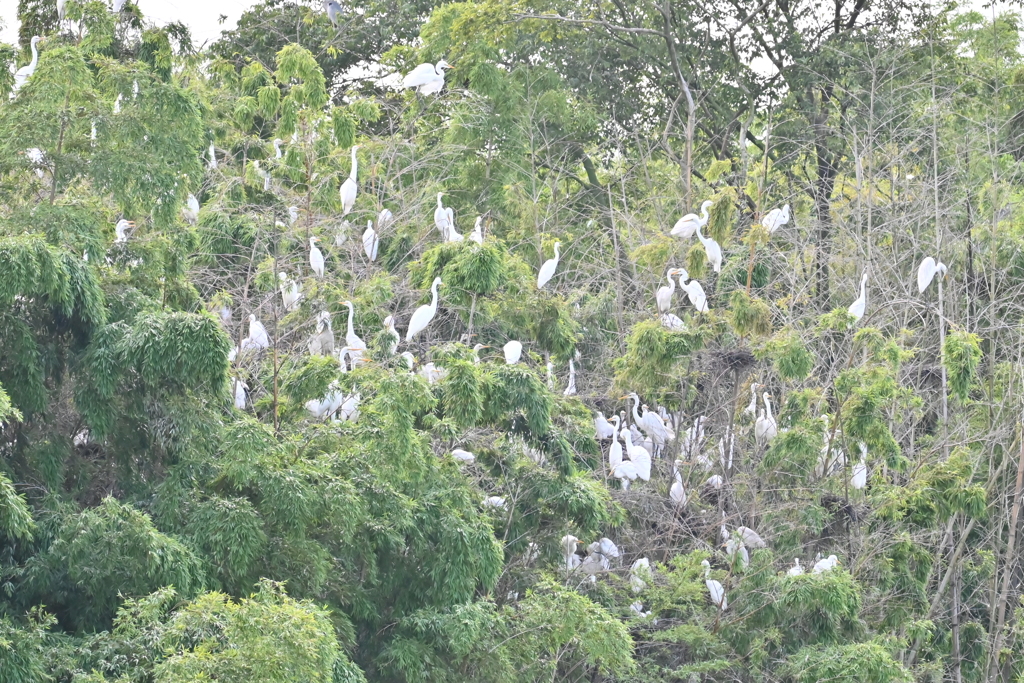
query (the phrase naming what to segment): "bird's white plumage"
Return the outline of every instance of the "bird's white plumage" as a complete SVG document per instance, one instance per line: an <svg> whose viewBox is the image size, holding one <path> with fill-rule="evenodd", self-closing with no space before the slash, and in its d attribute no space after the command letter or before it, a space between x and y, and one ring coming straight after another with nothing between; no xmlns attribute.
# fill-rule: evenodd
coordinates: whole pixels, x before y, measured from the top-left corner
<svg viewBox="0 0 1024 683"><path fill-rule="evenodd" d="M715 202L707 200L702 203L700 216L693 213L687 214L680 218L671 230L669 235L682 237L688 239L692 237L699 227L706 225L709 219L708 210Z"/></svg>
<svg viewBox="0 0 1024 683"><path fill-rule="evenodd" d="M376 260L379 249L379 237L373 227L372 221L368 221L367 227L362 236L362 241L364 252L369 260L372 262Z"/></svg>
<svg viewBox="0 0 1024 683"><path fill-rule="evenodd" d="M474 228L469 237L470 240L478 244L483 244L482 221L482 216L477 216L475 223Z"/></svg>
<svg viewBox="0 0 1024 683"><path fill-rule="evenodd" d="M420 306L414 313L410 320L405 339L408 342L427 327L434 317L437 311L438 301L438 296L437 287L443 283L440 277L436 277L431 286L432 299L430 304Z"/></svg>
<svg viewBox="0 0 1024 683"><path fill-rule="evenodd" d="M794 558L794 566L790 568L787 572L787 576L800 576L805 573L803 568L800 564L799 558Z"/></svg>
<svg viewBox="0 0 1024 683"><path fill-rule="evenodd" d="M554 247L554 257L544 262L539 270L538 274L537 285L538 289L543 289L546 285L553 277L557 268L559 260L559 250L560 242L555 240Z"/></svg>
<svg viewBox="0 0 1024 683"><path fill-rule="evenodd" d="M27 82L30 77L34 74L38 63L38 53L37 46L41 38L35 35L30 42L30 46L32 54L32 58L29 64L17 70L14 76L14 82L12 92L12 96L16 94Z"/></svg>
<svg viewBox="0 0 1024 683"><path fill-rule="evenodd" d="M416 88L421 95L435 94L443 89L445 80L445 70L452 67L443 59L435 65L424 63L417 66L403 78L402 88Z"/></svg>
<svg viewBox="0 0 1024 683"><path fill-rule="evenodd" d="M781 208L776 208L770 211L762 218L761 223L771 234L778 230L781 227L789 222L790 218L790 205L786 204Z"/></svg>
<svg viewBox="0 0 1024 683"><path fill-rule="evenodd" d="M598 440L612 439L614 435L614 429L605 417L602 412L598 411L596 417L594 418L595 428L595 435Z"/></svg>
<svg viewBox="0 0 1024 683"><path fill-rule="evenodd" d="M325 260L322 252L315 244L318 239L317 237L310 237L309 241L310 247L309 260L312 271L320 278L324 277L324 272Z"/></svg>
<svg viewBox="0 0 1024 683"><path fill-rule="evenodd" d="M671 303L675 288L676 283L673 276L678 273L678 269L672 268L667 271L667 277L668 285L660 287L656 294L656 301L659 312L663 314L667 313L671 308Z"/></svg>
<svg viewBox="0 0 1024 683"><path fill-rule="evenodd" d="M865 489L868 476L868 469L866 461L867 449L866 444L860 443L859 448L861 453L859 462L853 465L851 472L852 474L850 482L851 488L858 490Z"/></svg>
<svg viewBox="0 0 1024 683"><path fill-rule="evenodd" d="M513 340L506 343L503 348L506 364L512 365L519 362L523 350L523 346L521 342Z"/></svg>
<svg viewBox="0 0 1024 683"><path fill-rule="evenodd" d="M443 193L437 193L437 205L434 212L434 220L435 226L441 234L442 240L448 241L449 230L454 226L454 221L453 210L449 207L444 207L442 201Z"/></svg>
<svg viewBox="0 0 1024 683"><path fill-rule="evenodd" d="M632 462L636 469L637 477L645 481L649 481L651 472L651 456L649 451L642 446L633 444L631 435L629 430L624 429L619 432L625 444L625 453L630 462Z"/></svg>
<svg viewBox="0 0 1024 683"><path fill-rule="evenodd" d="M942 263L936 261L933 257L929 256L924 258L919 266L917 274L917 281L919 293L923 293L932 282L936 274L943 275L947 272L947 267Z"/></svg>
<svg viewBox="0 0 1024 683"><path fill-rule="evenodd" d="M767 392L763 392L762 397L765 404L765 409L757 419L755 423L755 438L759 443L766 444L776 437L778 433L778 428L772 413L770 400L771 396Z"/></svg>
<svg viewBox="0 0 1024 683"><path fill-rule="evenodd" d="M867 273L864 273L861 280L860 291L860 295L848 308L849 315L853 317L858 322L864 315L866 308L866 283L868 278Z"/></svg>
<svg viewBox="0 0 1024 683"><path fill-rule="evenodd" d="M704 236L701 230L701 226L697 226L696 233L705 250L708 260L713 265L713 270L717 273L721 273L721 268L723 256L721 247L717 241L713 238Z"/></svg>
<svg viewBox="0 0 1024 683"><path fill-rule="evenodd" d="M727 608L728 604L724 588L720 582L710 578L710 564L706 559L702 563L704 570L705 582L712 602L724 612Z"/></svg>
<svg viewBox="0 0 1024 683"><path fill-rule="evenodd" d="M685 282L681 274L679 280L679 285L682 290L686 292L688 298L692 306L700 313L705 313L709 311L706 294L700 282L692 279L689 283Z"/></svg>
<svg viewBox="0 0 1024 683"><path fill-rule="evenodd" d="M342 216L346 215L353 209L358 190L357 178L358 170L358 164L357 153L358 145L353 145L351 152L351 167L349 177L342 184L340 188L339 193L342 205Z"/></svg>
<svg viewBox="0 0 1024 683"><path fill-rule="evenodd" d="M840 565L836 555L829 555L827 558L819 560L814 566L811 573L818 574L830 571Z"/></svg>

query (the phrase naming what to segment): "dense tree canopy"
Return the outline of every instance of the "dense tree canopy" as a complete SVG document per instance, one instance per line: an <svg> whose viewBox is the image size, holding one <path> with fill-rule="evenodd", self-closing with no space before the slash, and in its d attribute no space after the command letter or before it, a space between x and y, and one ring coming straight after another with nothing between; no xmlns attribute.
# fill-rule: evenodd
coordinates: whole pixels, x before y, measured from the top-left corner
<svg viewBox="0 0 1024 683"><path fill-rule="evenodd" d="M153 25L132 2L117 11L94 0L19 1L19 45L0 47L0 210L0 683L135 681L592 681L965 682L1024 680L1022 551L1024 321L1024 61L1020 17L900 1L733 0L728 3L378 0L343 6L263 0L211 46L195 47L184 24ZM401 87L403 74L444 59L451 67L436 95ZM538 286L538 269L557 258L554 277ZM419 308L427 324L407 341L406 332Z"/></svg>

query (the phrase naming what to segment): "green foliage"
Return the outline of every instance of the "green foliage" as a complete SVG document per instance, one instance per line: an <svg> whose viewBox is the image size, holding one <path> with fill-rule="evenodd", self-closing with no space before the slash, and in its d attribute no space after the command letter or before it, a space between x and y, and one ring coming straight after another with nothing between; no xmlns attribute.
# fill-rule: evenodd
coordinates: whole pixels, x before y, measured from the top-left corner
<svg viewBox="0 0 1024 683"><path fill-rule="evenodd" d="M616 373L615 384L624 391L630 391L634 387L644 387L647 392L656 394L675 387L675 372L680 362L702 346L702 339L694 333L669 331L657 320L646 320L635 325L627 339L627 354L615 363Z"/></svg>
<svg viewBox="0 0 1024 683"><path fill-rule="evenodd" d="M814 366L814 357L808 350L799 335L791 332L781 332L768 341L759 355L771 359L774 367L779 376L787 380L801 380L807 377Z"/></svg>
<svg viewBox="0 0 1024 683"><path fill-rule="evenodd" d="M947 371L950 391L955 398L962 402L967 400L982 354L980 345L981 339L977 335L960 330L952 329L946 336L942 359Z"/></svg>
<svg viewBox="0 0 1024 683"><path fill-rule="evenodd" d="M873 641L825 648L808 647L790 657L780 671L785 679L797 683L813 683L824 680L840 682L891 683L909 683L913 678L910 672L894 658L888 647L882 642Z"/></svg>
<svg viewBox="0 0 1024 683"><path fill-rule="evenodd" d="M767 335L771 333L771 313L769 307L763 300L751 297L743 290L737 289L730 295L730 312L732 325L737 334L743 337L754 334L759 335Z"/></svg>
<svg viewBox="0 0 1024 683"><path fill-rule="evenodd" d="M35 526L29 509L23 496L18 494L9 478L2 472L0 472L0 532L9 539L30 541Z"/></svg>

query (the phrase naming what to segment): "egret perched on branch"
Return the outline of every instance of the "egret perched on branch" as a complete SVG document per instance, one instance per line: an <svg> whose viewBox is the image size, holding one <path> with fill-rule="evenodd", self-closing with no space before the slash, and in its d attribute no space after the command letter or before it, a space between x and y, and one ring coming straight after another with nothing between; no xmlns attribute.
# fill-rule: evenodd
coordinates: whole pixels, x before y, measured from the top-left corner
<svg viewBox="0 0 1024 683"><path fill-rule="evenodd" d="M675 291L675 287L676 283L672 276L679 274L681 269L676 268L672 268L667 271L668 286L663 286L659 288L656 294L656 301L659 312L663 314L668 313L671 308L672 297ZM685 280L689 273L682 272L686 274L679 276Z"/></svg>
<svg viewBox="0 0 1024 683"><path fill-rule="evenodd" d="M283 154L281 146L283 141L279 138L275 138L272 142L275 152L275 158L280 160L283 156Z"/></svg>
<svg viewBox="0 0 1024 683"><path fill-rule="evenodd" d="M434 222L444 241L448 241L449 230L454 227L454 219L453 210L449 207L444 207L442 203L443 192L437 193L437 206L434 213Z"/></svg>
<svg viewBox="0 0 1024 683"><path fill-rule="evenodd" d="M342 184L339 191L343 211L342 216L346 215L353 209L357 194L357 178L358 162L356 153L359 146L354 144L351 150L351 168L349 176Z"/></svg>
<svg viewBox="0 0 1024 683"><path fill-rule="evenodd" d="M234 404L237 409L244 410L246 403L246 391L248 390L248 386L240 379L236 378L235 381Z"/></svg>
<svg viewBox="0 0 1024 683"><path fill-rule="evenodd" d="M186 207L183 207L182 212L184 217L187 222L193 225L197 224L200 205L197 199L193 194L189 194L186 203Z"/></svg>
<svg viewBox="0 0 1024 683"><path fill-rule="evenodd" d="M474 346L472 350L473 352L473 360L474 364L480 364L481 360L479 356L480 351L486 348L490 348L489 346L477 343Z"/></svg>
<svg viewBox="0 0 1024 683"><path fill-rule="evenodd" d="M482 221L482 216L477 216L475 223L474 228L469 237L470 240L481 245L483 244Z"/></svg>
<svg viewBox="0 0 1024 683"><path fill-rule="evenodd" d="M787 576L800 576L805 573L803 568L800 564L799 558L794 558L794 566L790 568L787 572Z"/></svg>
<svg viewBox="0 0 1024 683"><path fill-rule="evenodd" d="M359 360L366 350L366 344L354 331L354 306L351 301L346 300L340 303L348 308L349 312L346 336L346 346L352 356L354 361Z"/></svg>
<svg viewBox="0 0 1024 683"><path fill-rule="evenodd" d="M268 191L270 190L272 178L270 172L260 166L259 160L253 160L253 167L256 172L263 180L263 190Z"/></svg>
<svg viewBox="0 0 1024 683"><path fill-rule="evenodd" d="M458 232L455 226L454 222L452 222L447 231L446 242L460 242L464 241L464 236Z"/></svg>
<svg viewBox="0 0 1024 683"><path fill-rule="evenodd" d="M426 95L438 93L443 89L445 78L445 70L453 68L442 58L435 66L428 63L420 64L403 78L403 88L416 88L421 95Z"/></svg>
<svg viewBox="0 0 1024 683"><path fill-rule="evenodd" d="M737 531L745 546L754 549L763 548L767 547L767 545L757 532L745 526L739 526Z"/></svg>
<svg viewBox="0 0 1024 683"><path fill-rule="evenodd" d="M688 283L684 282L685 276L689 277L685 270L680 272L679 279L679 284L681 289L685 291L691 304L696 309L698 313L705 313L710 310L707 304L707 298L704 289L698 280L692 280Z"/></svg>
<svg viewBox="0 0 1024 683"><path fill-rule="evenodd" d="M368 220L367 227L362 236L362 242L366 256L372 263L376 260L379 249L379 237L373 227L372 220Z"/></svg>
<svg viewBox="0 0 1024 683"><path fill-rule="evenodd" d="M756 415L757 409L757 390L761 385L753 381L750 386L751 392L751 399L749 405L743 410L743 415L752 418Z"/></svg>
<svg viewBox="0 0 1024 683"><path fill-rule="evenodd" d="M115 225L115 233L116 235L114 243L123 243L127 241L129 230L134 230L135 226L134 222L121 218Z"/></svg>
<svg viewBox="0 0 1024 683"><path fill-rule="evenodd" d="M931 283L936 274L944 277L948 269L944 263L937 262L933 257L929 256L924 258L918 268L917 279L919 293L923 293Z"/></svg>
<svg viewBox="0 0 1024 683"><path fill-rule="evenodd" d="M310 247L309 260L312 271L320 278L324 278L324 270L325 260L321 250L314 244L320 239L314 236L309 238Z"/></svg>
<svg viewBox="0 0 1024 683"><path fill-rule="evenodd" d="M489 496L484 499L484 506L497 508L504 509L506 508L506 501L504 497L498 496Z"/></svg>
<svg viewBox="0 0 1024 683"><path fill-rule="evenodd" d="M385 207L378 213L378 228L382 231L391 225L394 221L394 215L391 210Z"/></svg>
<svg viewBox="0 0 1024 683"><path fill-rule="evenodd" d="M324 0L324 8L329 20L336 29L339 25L342 11L340 4L334 0Z"/></svg>
<svg viewBox="0 0 1024 683"><path fill-rule="evenodd" d="M218 168L218 164L216 156L216 149L213 141L211 141L209 146L208 153L209 158L208 163L208 168L211 170L215 170ZM94 126L93 130L95 133L95 124L92 125Z"/></svg>
<svg viewBox="0 0 1024 683"><path fill-rule="evenodd" d="M850 482L852 488L858 490L865 489L868 476L868 468L866 463L867 447L864 443L859 443L860 454L860 461L852 466L852 476Z"/></svg>
<svg viewBox="0 0 1024 683"><path fill-rule="evenodd" d="M554 244L554 258L546 260L539 270L538 274L537 285L538 289L543 289L547 283L551 280L554 275L558 265L559 259L559 250L560 242L556 240Z"/></svg>
<svg viewBox="0 0 1024 683"><path fill-rule="evenodd" d="M864 315L866 308L866 283L868 278L867 273L864 273L861 280L860 291L860 295L848 308L849 315L853 317L858 322Z"/></svg>
<svg viewBox="0 0 1024 683"><path fill-rule="evenodd" d="M575 376L576 375L573 361L571 358L569 361L569 377L567 386L563 393L566 396L571 396L576 394L577 392Z"/></svg>
<svg viewBox="0 0 1024 683"><path fill-rule="evenodd" d="M438 303L438 294L437 289L442 282L440 277L436 277L431 286L432 299L430 304L420 306L414 313L410 320L405 339L406 342L411 341L416 335L424 330L436 315Z"/></svg>
<svg viewBox="0 0 1024 683"><path fill-rule="evenodd" d="M249 314L249 334L247 338L243 339L241 347L243 351L249 349L259 350L268 348L270 344L269 340L269 336L265 327L258 320L254 314Z"/></svg>
<svg viewBox="0 0 1024 683"><path fill-rule="evenodd" d="M705 237L701 231L701 226L697 226L696 233L704 248L708 259L716 273L721 273L722 251L721 247L716 240L710 237Z"/></svg>
<svg viewBox="0 0 1024 683"><path fill-rule="evenodd" d="M389 337L388 350L390 355L394 355L397 351L397 347L400 341L400 336L395 325L393 316L389 315L384 319L384 327Z"/></svg>
<svg viewBox="0 0 1024 683"><path fill-rule="evenodd" d="M333 356L335 349L335 342L330 318L330 314L326 311L321 311L317 316L316 331L312 339L309 344L309 350L311 355L320 355Z"/></svg>
<svg viewBox="0 0 1024 683"><path fill-rule="evenodd" d="M646 581L651 579L651 573L650 562L648 558L644 557L638 559L632 564L629 575L632 592L637 593L643 591L646 586Z"/></svg>
<svg viewBox="0 0 1024 683"><path fill-rule="evenodd" d="M623 429L619 432L625 444L625 449L626 455L636 468L638 478L649 482L651 470L651 456L648 450L642 446L632 444L631 433L627 429Z"/></svg>
<svg viewBox="0 0 1024 683"><path fill-rule="evenodd" d="M687 239L691 238L696 231L708 223L709 218L708 209L715 203L711 200L707 200L702 203L700 217L693 213L687 214L678 220L669 233L673 236L679 236Z"/></svg>
<svg viewBox="0 0 1024 683"><path fill-rule="evenodd" d="M614 432L613 428L601 411L597 411L597 415L594 419L595 427L595 438L598 440L604 440L613 438L615 432Z"/></svg>
<svg viewBox="0 0 1024 683"><path fill-rule="evenodd" d="M840 564L837 557L834 555L829 555L827 558L817 561L812 570L812 573L819 574L832 570Z"/></svg>
<svg viewBox="0 0 1024 683"><path fill-rule="evenodd" d="M295 311L298 307L298 303L301 297L299 286L295 281L290 279L285 272L279 272L280 288L284 306L286 311Z"/></svg>
<svg viewBox="0 0 1024 683"><path fill-rule="evenodd" d="M33 36L30 42L30 46L32 54L32 58L29 64L17 70L14 76L14 82L11 97L15 96L20 89L35 72L38 62L38 54L37 45L41 39L39 36Z"/></svg>
<svg viewBox="0 0 1024 683"><path fill-rule="evenodd" d="M613 471L619 464L623 462L623 449L618 437L620 422L620 417L612 415L611 419L614 423L612 441L609 451L609 469Z"/></svg>
<svg viewBox="0 0 1024 683"><path fill-rule="evenodd" d="M772 413L770 401L771 395L764 391L762 398L765 404L765 409L757 419L755 423L755 438L759 443L766 444L776 437L778 433L778 428Z"/></svg>
<svg viewBox="0 0 1024 683"><path fill-rule="evenodd" d="M299 215L299 210L297 206L289 206L288 211L289 225L293 225L297 222Z"/></svg>
<svg viewBox="0 0 1024 683"><path fill-rule="evenodd" d="M687 503L688 497L684 488L681 474L677 471L674 476L674 480L671 486L669 494L670 500L677 506L683 506Z"/></svg>
<svg viewBox="0 0 1024 683"><path fill-rule="evenodd" d="M521 357L523 346L521 342L513 340L505 344L503 348L503 351L506 362L506 364L511 365L518 363Z"/></svg>
<svg viewBox="0 0 1024 683"><path fill-rule="evenodd" d="M639 473L636 464L629 460L623 460L613 467L611 471L611 476L620 480L623 491L629 490L630 483L639 477ZM626 429L622 431L626 434Z"/></svg>
<svg viewBox="0 0 1024 683"><path fill-rule="evenodd" d="M666 442L670 440L670 433L663 420L656 412L647 410L641 415L638 409L640 404L640 400L638 396L634 391L620 398L625 399L631 399L633 402L633 415L634 421L637 425L656 445L660 447L664 446Z"/></svg>
<svg viewBox="0 0 1024 683"><path fill-rule="evenodd" d="M706 559L701 562L704 569L704 574L706 586L709 592L712 602L723 611L727 610L727 599L724 588L720 582L710 578L710 564Z"/></svg>
<svg viewBox="0 0 1024 683"><path fill-rule="evenodd" d="M58 22L63 22L66 14L66 0L57 0L56 7L57 5Z"/></svg>
<svg viewBox="0 0 1024 683"><path fill-rule="evenodd" d="M771 235L781 227L789 222L790 218L790 204L785 204L781 209L777 208L770 211L762 218L761 225L765 227Z"/></svg>
<svg viewBox="0 0 1024 683"><path fill-rule="evenodd" d="M463 449L458 448L451 450L452 457L456 460L467 463L472 463L476 460L474 454Z"/></svg>

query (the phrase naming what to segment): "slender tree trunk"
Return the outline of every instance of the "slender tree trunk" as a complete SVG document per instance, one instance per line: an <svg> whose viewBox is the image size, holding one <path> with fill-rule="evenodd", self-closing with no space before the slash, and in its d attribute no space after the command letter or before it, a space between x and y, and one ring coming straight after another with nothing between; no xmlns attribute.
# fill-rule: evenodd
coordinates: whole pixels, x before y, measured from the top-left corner
<svg viewBox="0 0 1024 683"><path fill-rule="evenodd" d="M1024 424L1020 437L1020 451L1008 537L1003 570L1002 585L997 603L996 618L996 624L994 629L995 641L989 652L989 664L988 681L995 680L999 666L999 654L1003 644L1003 629L1011 579L1016 561L1015 548L1018 523L1021 504L1022 489L1024 489Z"/></svg>

